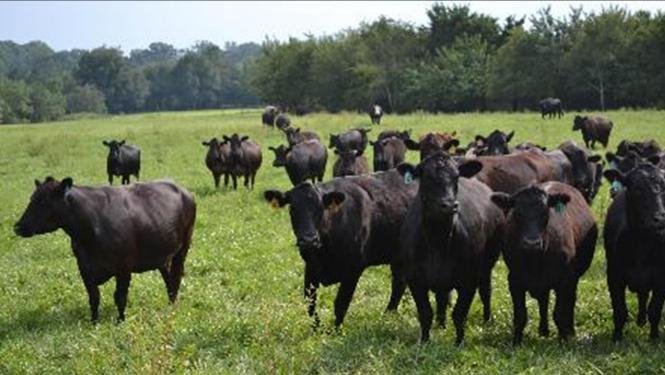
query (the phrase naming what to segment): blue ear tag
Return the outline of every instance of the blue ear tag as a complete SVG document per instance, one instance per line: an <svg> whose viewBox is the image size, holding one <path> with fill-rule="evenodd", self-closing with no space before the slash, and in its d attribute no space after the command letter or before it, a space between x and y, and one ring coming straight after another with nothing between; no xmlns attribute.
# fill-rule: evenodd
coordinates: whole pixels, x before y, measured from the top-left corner
<svg viewBox="0 0 665 375"><path fill-rule="evenodd" d="M557 202L557 204L555 206L555 211L560 214L564 211L565 207L565 205L561 202Z"/></svg>
<svg viewBox="0 0 665 375"><path fill-rule="evenodd" d="M414 181L413 176L410 171L407 171L404 176L404 181L406 184L410 184Z"/></svg>
<svg viewBox="0 0 665 375"><path fill-rule="evenodd" d="M616 180L612 182L611 186L611 190L612 192L616 192L622 189L623 187L623 185L617 180Z"/></svg>

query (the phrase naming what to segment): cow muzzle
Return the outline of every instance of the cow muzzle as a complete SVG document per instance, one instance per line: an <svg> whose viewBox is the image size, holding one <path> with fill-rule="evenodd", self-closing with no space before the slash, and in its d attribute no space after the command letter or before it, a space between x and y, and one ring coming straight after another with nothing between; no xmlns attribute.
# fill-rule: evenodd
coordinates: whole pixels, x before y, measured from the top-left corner
<svg viewBox="0 0 665 375"><path fill-rule="evenodd" d="M300 249L307 250L313 250L318 249L321 247L321 243L320 239L318 235L314 235L312 236L305 236L299 237L297 241L297 245Z"/></svg>
<svg viewBox="0 0 665 375"><path fill-rule="evenodd" d="M35 234L31 231L26 228L22 223L19 222L14 225L14 231L16 235L26 238L31 237Z"/></svg>

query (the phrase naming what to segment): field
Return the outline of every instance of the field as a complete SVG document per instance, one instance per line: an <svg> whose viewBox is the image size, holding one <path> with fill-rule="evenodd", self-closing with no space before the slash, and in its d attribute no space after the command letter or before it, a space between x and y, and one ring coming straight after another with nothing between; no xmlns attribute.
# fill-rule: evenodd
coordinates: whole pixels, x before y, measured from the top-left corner
<svg viewBox="0 0 665 375"><path fill-rule="evenodd" d="M290 188L284 169L272 168L273 154L266 148L284 142L280 131L261 128L259 111L206 111L119 116L49 124L0 127L0 172L0 373L112 373L421 373L614 373L665 372L664 344L648 342L648 329L635 326L636 296L628 296L631 317L623 344L611 343L612 316L605 278L604 251L600 240L592 267L581 280L576 311L576 338L562 345L553 335L547 339L537 337L537 306L533 299L528 301L529 319L522 348L511 347L512 307L508 293L505 266L500 259L494 271L493 322L483 324L479 299L475 298L469 316L466 344L455 348L453 328L433 329L431 343L418 345L419 330L414 303L407 292L397 314L383 314L389 295L389 274L387 266L367 270L361 279L342 330L332 330L335 287L322 288L319 299L322 329L312 331L301 292L303 267L290 226L288 211L271 208L261 197L266 188ZM170 306L158 271L133 276L125 323L116 324L116 311L113 301L114 282L103 285L99 325L90 324L87 296L66 236L62 231L26 239L18 239L11 229L27 204L35 178L71 176L78 185L105 185L106 150L101 141L119 137L142 148L142 181L170 177L195 194L198 208L193 244L186 262L186 274L177 304ZM382 128L412 129L416 136L428 130L457 131L464 145L477 133L486 135L495 128L517 132L512 143L528 140L553 148L567 138L581 142L581 134L571 132L573 113L560 120L543 120L535 113L389 116L369 134L374 138ZM249 135L264 147L263 161L255 190L214 190L212 178L202 161L206 152L200 141L235 132ZM665 142L665 113L653 111L619 111L606 114L616 123L609 147L613 149L622 138L639 139L649 137ZM366 114L318 114L293 119L295 125L326 136L350 127L370 124ZM610 201L606 182L592 207L601 225ZM409 159L416 162L418 154L410 151ZM326 177L330 178L332 165L329 161Z"/></svg>

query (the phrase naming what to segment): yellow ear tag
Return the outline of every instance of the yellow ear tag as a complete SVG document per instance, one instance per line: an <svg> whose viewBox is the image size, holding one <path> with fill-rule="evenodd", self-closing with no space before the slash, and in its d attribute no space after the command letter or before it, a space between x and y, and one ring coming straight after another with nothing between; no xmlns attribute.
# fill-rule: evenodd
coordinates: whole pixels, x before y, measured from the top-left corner
<svg viewBox="0 0 665 375"><path fill-rule="evenodd" d="M279 208L279 202L277 198L273 198L270 202L270 206L273 208Z"/></svg>

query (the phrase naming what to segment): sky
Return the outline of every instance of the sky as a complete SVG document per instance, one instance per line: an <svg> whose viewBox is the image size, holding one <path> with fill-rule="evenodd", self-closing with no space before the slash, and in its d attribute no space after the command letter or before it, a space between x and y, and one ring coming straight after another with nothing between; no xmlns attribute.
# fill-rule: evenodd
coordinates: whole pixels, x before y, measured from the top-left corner
<svg viewBox="0 0 665 375"><path fill-rule="evenodd" d="M362 21L372 22L382 15L419 25L427 24L426 10L432 6L432 1L394 1L378 2L368 1L346 2L164 2L2 2L0 4L0 40L10 40L21 43L37 40L44 41L56 50L78 48L89 49L103 45L123 48L126 52L138 48L146 48L151 42L158 41L169 43L178 48L187 48L201 40L207 40L222 46L226 42L262 42L267 37L285 40L291 37L303 38L306 34L320 35L331 34L350 27L355 27ZM549 4L555 17L568 14L571 6L583 5L586 11L598 11L613 4L635 11L640 9L652 11L665 10L665 1L604 1L600 2L564 1L543 2L503 1L487 1L467 2L447 1L446 3L468 4L472 10L490 15L503 20L509 15L528 16Z"/></svg>

